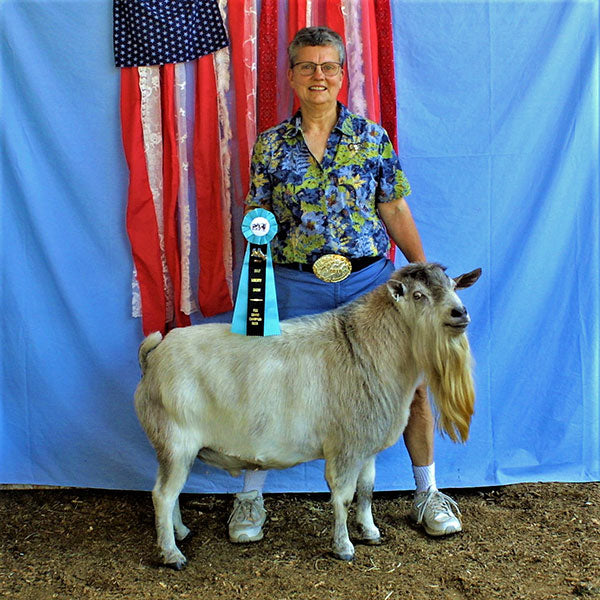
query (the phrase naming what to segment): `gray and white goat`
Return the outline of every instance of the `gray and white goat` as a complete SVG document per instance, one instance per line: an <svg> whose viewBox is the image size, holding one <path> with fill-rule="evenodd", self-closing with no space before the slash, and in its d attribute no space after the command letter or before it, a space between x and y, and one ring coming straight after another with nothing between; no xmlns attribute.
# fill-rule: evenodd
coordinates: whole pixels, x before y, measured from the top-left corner
<svg viewBox="0 0 600 600"><path fill-rule="evenodd" d="M163 340L160 332L149 335L140 346L139 355L143 376L134 397L137 415L156 451L159 467L153 494L158 544L164 563L179 570L187 561L175 543L191 533L181 520L178 498L195 458L237 474L243 469L281 469L315 459L326 460L325 477L330 489L334 511L333 554L342 560L351 560L355 553L347 531L347 509L357 491L356 519L362 542L378 543L381 535L372 518L371 505L375 474L375 456L397 441L405 428L415 389L425 379L432 392L439 415L438 425L455 441L467 440L474 403L470 348L465 333L470 317L454 290L471 286L480 276L480 268L451 280L439 264L416 263L396 271L387 282L352 303L322 314L283 321L281 336L248 337L231 333L229 324L207 324L172 330Z"/></svg>

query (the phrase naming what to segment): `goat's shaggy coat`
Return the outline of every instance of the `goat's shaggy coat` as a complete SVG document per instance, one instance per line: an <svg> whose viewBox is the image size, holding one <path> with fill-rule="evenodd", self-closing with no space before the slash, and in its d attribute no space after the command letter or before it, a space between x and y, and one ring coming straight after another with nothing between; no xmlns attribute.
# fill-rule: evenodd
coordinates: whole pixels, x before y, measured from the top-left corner
<svg viewBox="0 0 600 600"><path fill-rule="evenodd" d="M180 541L190 532L182 523L177 500L195 457L236 474L243 469L284 468L321 457L326 460L325 476L331 490L335 516L333 551L338 558L351 559L354 552L346 527L348 506L357 490L357 521L363 541L377 543L380 536L371 516L371 498L375 473L375 455L396 442L406 426L413 394L424 377L431 388L439 414L439 426L454 440L467 440L474 401L470 349L464 332L470 319L454 290L458 287L467 287L479 278L480 270L450 280L438 264L415 264L395 272L387 283L342 308L314 316L282 321L282 335L262 338L234 335L227 324L208 324L173 330L163 340L160 332L149 335L140 346L139 356L143 377L134 396L138 416L157 453L159 468L153 495L159 546L165 563L180 569L186 561L176 545L173 530Z"/></svg>

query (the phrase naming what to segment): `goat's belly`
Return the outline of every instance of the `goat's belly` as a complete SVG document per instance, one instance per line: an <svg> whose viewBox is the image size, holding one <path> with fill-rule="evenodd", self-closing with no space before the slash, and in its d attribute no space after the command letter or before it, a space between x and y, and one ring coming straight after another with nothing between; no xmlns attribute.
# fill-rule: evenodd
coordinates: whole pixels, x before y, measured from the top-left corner
<svg viewBox="0 0 600 600"><path fill-rule="evenodd" d="M323 457L321 450L305 448L300 449L286 448L261 449L257 448L249 451L229 449L204 447L199 451L198 458L206 463L226 470L235 476L242 470L260 469L264 470L289 468L298 464Z"/></svg>
<svg viewBox="0 0 600 600"><path fill-rule="evenodd" d="M283 469L318 458L322 458L323 452L322 432L317 431L314 422L285 415L276 411L268 412L255 410L227 413L221 411L220 416L209 414L194 430L192 437L200 442L199 458L209 464L229 470L236 469Z"/></svg>

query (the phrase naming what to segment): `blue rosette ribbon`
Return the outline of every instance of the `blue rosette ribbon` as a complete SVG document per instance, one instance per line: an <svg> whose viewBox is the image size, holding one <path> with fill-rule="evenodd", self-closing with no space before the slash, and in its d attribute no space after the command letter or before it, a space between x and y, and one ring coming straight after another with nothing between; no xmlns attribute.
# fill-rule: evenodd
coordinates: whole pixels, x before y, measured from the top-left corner
<svg viewBox="0 0 600 600"><path fill-rule="evenodd" d="M242 267L232 321L231 331L238 334L252 336L280 335L280 328L274 274L270 244L277 232L277 223L273 213L264 209L257 208L247 213L242 222L242 233L248 242Z"/></svg>

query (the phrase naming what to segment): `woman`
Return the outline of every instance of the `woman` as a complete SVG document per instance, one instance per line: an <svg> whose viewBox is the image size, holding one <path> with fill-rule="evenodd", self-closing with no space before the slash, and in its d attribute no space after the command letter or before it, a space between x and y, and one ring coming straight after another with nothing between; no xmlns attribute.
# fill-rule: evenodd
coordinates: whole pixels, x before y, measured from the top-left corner
<svg viewBox="0 0 600 600"><path fill-rule="evenodd" d="M251 171L251 187L246 202L249 208L264 208L274 213L278 223L278 233L272 244L279 313L282 319L329 310L350 301L386 281L395 268L385 256L392 238L409 262L426 261L421 241L405 197L411 191L386 132L377 124L352 113L337 101L342 84L345 52L341 36L326 27L312 27L299 30L288 49L289 60L288 79L300 102L300 109L292 118L260 134L254 148ZM461 530L460 518L453 513L454 501L436 489L433 453L434 421L424 385L417 389L404 439L411 458L417 486L411 516L431 535L447 535ZM243 493L237 494L229 524L229 536L234 543L256 541L263 538L262 526L266 516L262 496L266 471L246 472Z"/></svg>

